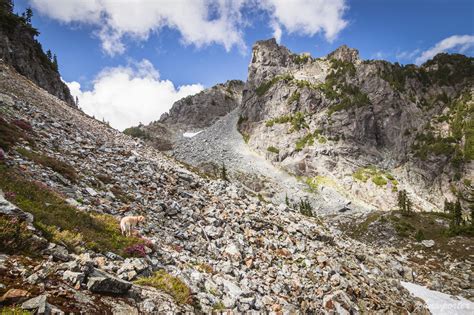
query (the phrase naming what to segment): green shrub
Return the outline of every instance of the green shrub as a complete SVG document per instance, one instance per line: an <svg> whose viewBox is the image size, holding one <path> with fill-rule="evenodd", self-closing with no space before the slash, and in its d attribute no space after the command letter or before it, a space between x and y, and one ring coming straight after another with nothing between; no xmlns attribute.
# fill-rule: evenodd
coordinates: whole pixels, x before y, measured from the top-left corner
<svg viewBox="0 0 474 315"><path fill-rule="evenodd" d="M18 148L16 151L25 157L36 163L48 168L50 168L54 171L60 174L74 183L78 181L78 176L76 170L72 166L65 162L61 161L49 156L38 153L22 148Z"/></svg>
<svg viewBox="0 0 474 315"><path fill-rule="evenodd" d="M328 141L327 140L324 136L320 136L318 139L318 143L323 144L324 144Z"/></svg>
<svg viewBox="0 0 474 315"><path fill-rule="evenodd" d="M138 127L129 127L131 128L126 128L123 132L124 134L137 138L143 139L145 140L150 138L150 136L142 128Z"/></svg>
<svg viewBox="0 0 474 315"><path fill-rule="evenodd" d="M297 91L295 91L295 93L294 91L288 100L288 104L290 104L294 102L298 102L300 100L300 96L301 96L299 92Z"/></svg>
<svg viewBox="0 0 474 315"><path fill-rule="evenodd" d="M258 96L262 96L275 84L279 81L284 81L288 82L292 80L293 80L293 76L288 74L284 75L282 75L276 76L270 80L263 83L258 87L257 87L255 91Z"/></svg>
<svg viewBox="0 0 474 315"><path fill-rule="evenodd" d="M267 151L277 154L279 154L279 149L273 146L269 146L267 149Z"/></svg>
<svg viewBox="0 0 474 315"><path fill-rule="evenodd" d="M304 128L309 128L309 127L305 120L305 116L304 113L300 112L296 112L295 114L291 116L291 125L290 132L297 131Z"/></svg>
<svg viewBox="0 0 474 315"><path fill-rule="evenodd" d="M31 213L35 217L34 225L50 240L58 239L64 237L63 243L67 243L74 239L78 240L82 236L83 243L82 245L90 249L102 252L111 251L123 255L123 249L134 244L143 243L143 240L135 237L122 237L118 222L113 216L107 215L93 215L79 210L67 204L63 198L44 184L30 181L24 178L17 172L4 166L0 166L0 188L5 192L12 192L15 194L10 201L16 205L24 211Z"/></svg>
<svg viewBox="0 0 474 315"><path fill-rule="evenodd" d="M0 216L0 244L3 252L7 254L22 254L29 255L33 254L34 250L31 245L31 237L33 236L32 232L28 230L26 222L20 222L15 218L11 218L4 216Z"/></svg>
<svg viewBox="0 0 474 315"><path fill-rule="evenodd" d="M359 168L357 171L352 174L353 178L354 178L365 183L368 179L368 177L365 172L363 168Z"/></svg>
<svg viewBox="0 0 474 315"><path fill-rule="evenodd" d="M17 306L10 306L6 307L2 307L0 310L0 315L31 315L32 313L28 311L22 309L21 307Z"/></svg>
<svg viewBox="0 0 474 315"><path fill-rule="evenodd" d="M310 56L308 55L299 55L293 54L295 55L292 55L293 62L295 62L297 64L302 64L307 63L308 60L310 60Z"/></svg>
<svg viewBox="0 0 474 315"><path fill-rule="evenodd" d="M387 183L386 179L381 176L382 175L378 175L372 178L372 182L376 184L378 186L385 186Z"/></svg>
<svg viewBox="0 0 474 315"><path fill-rule="evenodd" d="M246 144L248 143L250 139L250 135L247 133L243 132L242 135L243 139Z"/></svg>
<svg viewBox="0 0 474 315"><path fill-rule="evenodd" d="M304 137L297 140L295 148L296 151L300 151L307 145L313 145L314 143L314 135L311 133L307 133Z"/></svg>
<svg viewBox="0 0 474 315"><path fill-rule="evenodd" d="M192 294L191 290L182 280L167 273L163 269L154 273L152 277L146 278L141 278L135 281L135 284L150 286L158 289L171 295L175 301L179 304L192 304Z"/></svg>
<svg viewBox="0 0 474 315"><path fill-rule="evenodd" d="M418 229L415 235L415 237L416 241L420 242L424 240L425 240L425 238L424 234L422 230Z"/></svg>

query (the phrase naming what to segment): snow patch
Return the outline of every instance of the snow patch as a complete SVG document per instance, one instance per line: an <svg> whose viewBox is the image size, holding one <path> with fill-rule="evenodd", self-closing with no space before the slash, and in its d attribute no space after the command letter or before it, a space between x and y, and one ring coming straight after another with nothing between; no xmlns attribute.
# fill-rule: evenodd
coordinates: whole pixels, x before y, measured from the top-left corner
<svg viewBox="0 0 474 315"><path fill-rule="evenodd" d="M204 131L202 130L200 131L192 133L194 132L187 132L183 133L183 137L187 138L191 138L199 134L200 133Z"/></svg>
<svg viewBox="0 0 474 315"><path fill-rule="evenodd" d="M451 296L447 294L436 291L430 290L423 286L418 285L413 283L401 281L401 285L406 289L413 295L422 299L425 301L430 311L434 315L442 315L446 314L455 315L467 315L474 314L474 303L464 298Z"/></svg>

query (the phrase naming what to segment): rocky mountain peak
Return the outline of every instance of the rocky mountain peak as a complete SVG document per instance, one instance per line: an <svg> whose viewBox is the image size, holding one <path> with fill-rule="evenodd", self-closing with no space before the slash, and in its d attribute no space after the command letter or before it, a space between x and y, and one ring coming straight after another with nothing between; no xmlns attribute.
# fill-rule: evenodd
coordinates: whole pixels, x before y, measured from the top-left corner
<svg viewBox="0 0 474 315"><path fill-rule="evenodd" d="M180 139L186 134L194 134L215 123L220 117L224 116L233 110L241 104L242 94L244 86L244 82L237 80L228 80L227 82L219 84L204 90L194 95L190 95L175 102L169 112L162 114L159 120L151 123L147 126L139 126L126 129L125 132L131 135L149 140L156 148L166 151L172 149L174 143Z"/></svg>
<svg viewBox="0 0 474 315"><path fill-rule="evenodd" d="M266 77L276 75L280 73L282 68L288 67L291 62L291 52L286 47L279 45L274 38L272 38L267 40L257 41L253 47L251 62L249 66L248 81L249 84L256 84Z"/></svg>
<svg viewBox="0 0 474 315"><path fill-rule="evenodd" d="M344 44L328 55L328 58L334 59L342 61L354 63L360 60L359 56L359 52L357 49L351 48Z"/></svg>

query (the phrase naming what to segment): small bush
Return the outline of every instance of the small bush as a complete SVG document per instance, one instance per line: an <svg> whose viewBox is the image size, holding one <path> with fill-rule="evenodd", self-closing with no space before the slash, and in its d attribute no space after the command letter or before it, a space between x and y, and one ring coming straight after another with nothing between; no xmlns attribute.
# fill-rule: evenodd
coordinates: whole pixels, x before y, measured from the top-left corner
<svg viewBox="0 0 474 315"><path fill-rule="evenodd" d="M368 177L366 173L365 175L365 172L363 168L359 168L357 171L352 174L353 178L354 178L365 183L366 181L367 183Z"/></svg>
<svg viewBox="0 0 474 315"><path fill-rule="evenodd" d="M310 60L310 56L305 54L303 55L299 55L293 54L295 55L292 55L293 62L295 62L297 64L303 64Z"/></svg>
<svg viewBox="0 0 474 315"><path fill-rule="evenodd" d="M4 216L0 216L0 238L1 252L8 254L27 254L27 255L32 253L31 242L32 232L28 230L26 222L21 222L16 218L11 218Z"/></svg>
<svg viewBox="0 0 474 315"><path fill-rule="evenodd" d="M385 186L387 184L387 180L383 177L379 175L376 176L372 178L372 182L376 184L378 186Z"/></svg>
<svg viewBox="0 0 474 315"><path fill-rule="evenodd" d="M309 133L304 136L304 137L297 140L295 148L296 151L301 151L307 145L313 145L314 143L314 135L311 133Z"/></svg>
<svg viewBox="0 0 474 315"><path fill-rule="evenodd" d="M419 229L416 233L415 236L416 241L420 242L426 239L425 238L423 231Z"/></svg>
<svg viewBox="0 0 474 315"><path fill-rule="evenodd" d="M142 128L138 127L129 127L131 128L127 128L122 132L125 134L136 138L145 139L145 140L150 138L149 136Z"/></svg>
<svg viewBox="0 0 474 315"><path fill-rule="evenodd" d="M33 130L33 129L30 123L24 120L20 119L17 119L12 121L13 124L23 130L28 132L32 132Z"/></svg>
<svg viewBox="0 0 474 315"><path fill-rule="evenodd" d="M299 92L297 91L293 92L293 93L288 100L288 104L290 104L294 102L298 102L300 100L300 96L301 96Z"/></svg>
<svg viewBox="0 0 474 315"><path fill-rule="evenodd" d="M7 152L11 148L22 139L28 141L32 147L34 146L34 142L32 138L31 138L21 129L12 123L8 122L0 116L0 148Z"/></svg>
<svg viewBox="0 0 474 315"><path fill-rule="evenodd" d="M32 313L28 311L22 309L21 307L17 306L10 306L8 307L2 307L0 310L0 314L3 315L31 315Z"/></svg>
<svg viewBox="0 0 474 315"><path fill-rule="evenodd" d="M290 81L294 79L292 75L286 74L288 75L282 75L276 76L270 80L261 84L259 87L257 87L255 91L258 96L262 96L275 84L279 81L286 81L286 82Z"/></svg>
<svg viewBox="0 0 474 315"><path fill-rule="evenodd" d="M171 275L167 273L163 270L157 272L155 272L154 275L148 278L141 278L135 281L136 284L154 287L167 293L171 295L178 304L188 304L192 303L191 289L180 279Z"/></svg>
<svg viewBox="0 0 474 315"><path fill-rule="evenodd" d="M134 244L130 246L125 248L124 251L129 257L146 257L147 255L146 250L146 246L143 244Z"/></svg>
<svg viewBox="0 0 474 315"><path fill-rule="evenodd" d="M299 204L295 206L295 208L299 208L299 212L304 215L307 216L311 217L313 216L312 207L309 201L301 199Z"/></svg>
<svg viewBox="0 0 474 315"><path fill-rule="evenodd" d="M267 149L267 151L277 154L279 154L279 149L273 146L269 146Z"/></svg>
<svg viewBox="0 0 474 315"><path fill-rule="evenodd" d="M248 133L244 132L241 133L243 139L246 144L248 144L248 143L250 139L250 135Z"/></svg>

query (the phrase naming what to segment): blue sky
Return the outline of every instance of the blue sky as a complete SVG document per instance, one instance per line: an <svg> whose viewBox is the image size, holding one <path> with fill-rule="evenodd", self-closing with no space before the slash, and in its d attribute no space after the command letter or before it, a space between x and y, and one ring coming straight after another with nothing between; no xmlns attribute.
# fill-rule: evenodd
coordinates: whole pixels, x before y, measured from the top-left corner
<svg viewBox="0 0 474 315"><path fill-rule="evenodd" d="M20 13L30 4L34 9L33 25L40 30L39 40L45 49L50 49L58 55L61 75L65 81L79 83L71 88L79 97L85 111L112 122L113 126L122 129L128 125L155 120L178 98L229 79L246 79L252 44L257 40L278 36L282 44L295 52L309 52L316 57L325 55L343 44L358 48L363 59L383 59L405 63L418 63L437 52L445 50L452 52L460 51L468 55L474 55L474 1L464 0L278 0L229 0L226 6L220 7L217 1L187 0L175 0L176 8L171 4L172 0L142 0L143 6L128 7L118 0L15 0L15 10ZM136 84L129 91L144 92L155 89L163 93L154 92L146 98L139 98L134 106L141 114L136 117L127 117L126 112L129 108L99 88L113 90L115 81L109 78L122 79L116 88L127 89L127 82ZM149 85L145 89L135 80ZM157 105L152 98L161 100ZM161 2L155 7L152 2Z"/></svg>

